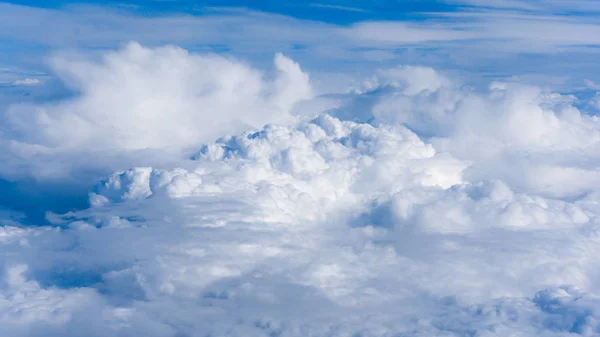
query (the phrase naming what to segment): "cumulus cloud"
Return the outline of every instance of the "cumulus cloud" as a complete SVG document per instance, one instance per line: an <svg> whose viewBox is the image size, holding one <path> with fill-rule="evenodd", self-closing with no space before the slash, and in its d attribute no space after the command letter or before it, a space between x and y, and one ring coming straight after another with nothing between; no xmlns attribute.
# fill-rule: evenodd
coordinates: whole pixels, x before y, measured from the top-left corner
<svg viewBox="0 0 600 337"><path fill-rule="evenodd" d="M57 53L48 59L56 78L61 79L47 85L67 87L70 93L49 99L23 100L17 97L0 106L0 161L4 162L0 169L0 205L27 214L28 221L45 222L44 214L48 209L63 212L84 206L88 190L100 179L115 170L140 165L168 166L180 161L189 147L248 129L259 128L270 122L288 123L292 121L296 104L313 96L313 91L307 74L293 61L281 54L275 54L271 71L261 71L240 60L220 55L191 53L179 47L171 46L148 48L132 42L115 51L110 51L99 57L77 53Z"/></svg>
<svg viewBox="0 0 600 337"><path fill-rule="evenodd" d="M166 325L153 322L148 318L132 309L112 307L95 290L88 288L70 289L44 288L37 281L27 279L28 268L24 265L15 265L6 269L0 297L2 304L0 308L2 326L0 330L4 334L14 336L46 336L73 335L104 336L112 334L117 330L121 335L132 336L142 333L149 336L165 336L173 334L173 330Z"/></svg>
<svg viewBox="0 0 600 337"><path fill-rule="evenodd" d="M348 95L332 113L343 118L357 117L361 120L387 124L403 124L431 142L438 150L451 153L458 158L472 163L466 173L473 179L495 179L504 180L517 190L544 194L555 197L579 196L594 190L600 182L597 169L592 163L598 160L596 149L600 140L600 122L596 116L576 107L577 100L572 96L548 92L538 87L518 83L502 82L491 83L487 89L477 90L463 86L430 68L414 67L402 67L387 71L367 81L352 94ZM582 155L589 164L576 164Z"/></svg>
<svg viewBox="0 0 600 337"><path fill-rule="evenodd" d="M73 175L79 180L94 163L79 166L93 158L113 171L89 190L87 204L67 212L47 212L44 226L24 226L23 214L9 209L0 211L0 265L5 276L0 283L0 331L13 336L141 335L158 336L418 336L597 335L600 331L600 289L597 285L600 183L599 162L600 125L597 117L580 109L575 98L528 85L494 81L488 88L473 89L429 67L403 66L378 71L352 91L316 97L308 77L295 62L276 54L274 74L268 75L232 58L193 54L177 47L145 48L133 43L98 60L62 55L52 59L54 70L78 95L52 104L13 105L4 116L3 145L10 151L12 170L49 166L68 157Z"/></svg>
<svg viewBox="0 0 600 337"><path fill-rule="evenodd" d="M57 56L51 60L54 71L78 96L71 100L43 106L12 106L7 112L5 118L14 139L22 139L23 143L67 151L74 148L135 149L186 146L220 136L225 133L239 131L241 127L259 127L269 121L284 121L296 101L309 98L311 94L308 78L295 63L279 53L275 58L276 75L272 80L265 79L261 73L240 62L215 55L194 55L176 47L166 47L155 49L147 49L136 43L130 43L120 51L109 53L99 62L67 56Z"/></svg>
<svg viewBox="0 0 600 337"><path fill-rule="evenodd" d="M50 62L55 74L75 93L75 97L46 104L12 104L3 114L3 136L7 162L19 161L35 176L55 176L70 169L59 162L51 166L52 159L46 159L46 167L31 167L32 158L37 156L59 158L62 162L72 159L71 154L95 153L98 165L123 151L167 149L179 149L250 128L257 128L269 122L288 122L295 103L313 96L308 77L295 62L278 53L274 60L275 69L272 76L268 76L240 61L222 56L193 54L177 47L170 46L153 49L145 48L136 43L129 43L121 50L108 53L99 60L94 60L81 55L55 55Z"/></svg>
<svg viewBox="0 0 600 337"><path fill-rule="evenodd" d="M569 331L591 336L598 331L596 289L593 282L597 256L597 205L589 201L562 201L516 192L501 181L470 182L462 175L469 163L440 152L405 127L382 124L378 126L339 120L326 114L291 126L272 125L206 144L192 159L194 169L135 168L109 176L90 194L91 209L54 217L52 222L64 229L17 234L28 239L28 249L45 251L43 262L34 260L35 253L22 254L16 262L29 265L43 284L73 278L83 292L93 288L103 295L92 302L96 312L121 313L107 329L126 335L138 330L145 317L153 317L157 336L212 334L236 336L279 334L289 336L341 336L349 334L464 335L465 330L484 335L524 333L558 336ZM64 318L57 331L69 331L77 322ZM14 276L23 283L23 271ZM65 271L65 262L75 268Z"/></svg>

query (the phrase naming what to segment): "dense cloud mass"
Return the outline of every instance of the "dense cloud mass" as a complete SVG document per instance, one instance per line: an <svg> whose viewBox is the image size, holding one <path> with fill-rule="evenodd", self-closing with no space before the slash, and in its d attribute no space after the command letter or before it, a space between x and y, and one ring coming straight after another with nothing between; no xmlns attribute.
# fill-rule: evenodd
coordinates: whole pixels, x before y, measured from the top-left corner
<svg viewBox="0 0 600 337"><path fill-rule="evenodd" d="M26 182L46 186L50 181L60 186L46 191L48 198L60 195L76 178L90 193L63 212L47 204L45 219L33 227L28 210L5 201L0 207L0 263L3 275L0 284L0 335L13 336L512 336L595 336L600 334L600 120L582 109L576 98L520 83L494 82L483 90L467 87L429 67L405 66L380 70L342 93L319 95L297 63L278 53L273 72L262 72L238 60L215 55L197 55L175 47L149 49L134 43L96 59L64 54L51 59L53 70L76 94L50 103L11 104L4 113L0 139L4 161L1 178L19 187ZM29 196L23 203L40 201L32 191Z"/></svg>
<svg viewBox="0 0 600 337"><path fill-rule="evenodd" d="M74 98L43 104L12 104L3 115L3 138L10 141L9 150L29 162L32 156L55 156L96 152L104 152L103 156L113 156L124 151L151 149L180 148L195 145L218 137L224 134L259 127L269 122L287 122L291 117L291 109L297 101L310 98L312 94L308 78L293 61L280 54L275 55L275 71L268 77L240 61L217 55L196 55L174 46L151 49L145 48L136 43L130 43L121 50L107 53L98 61L82 55L62 54L51 57L50 64L56 75L76 94ZM63 168L50 173L48 168L30 167L33 175L60 174Z"/></svg>

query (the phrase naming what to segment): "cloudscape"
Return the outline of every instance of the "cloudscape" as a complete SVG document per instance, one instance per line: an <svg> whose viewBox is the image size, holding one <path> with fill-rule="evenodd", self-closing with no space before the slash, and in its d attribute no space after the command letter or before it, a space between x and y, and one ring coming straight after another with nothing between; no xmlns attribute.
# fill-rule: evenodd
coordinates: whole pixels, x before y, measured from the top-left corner
<svg viewBox="0 0 600 337"><path fill-rule="evenodd" d="M324 1L177 0L115 1L25 0L0 3L0 336L30 337L190 337L249 336L385 337L600 336L600 2L593 0L378 0Z"/></svg>

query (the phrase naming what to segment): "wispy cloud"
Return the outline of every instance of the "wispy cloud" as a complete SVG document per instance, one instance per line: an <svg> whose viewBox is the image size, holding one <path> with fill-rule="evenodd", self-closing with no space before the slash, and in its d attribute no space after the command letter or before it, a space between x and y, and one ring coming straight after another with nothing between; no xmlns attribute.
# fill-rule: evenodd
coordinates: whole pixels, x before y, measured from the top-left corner
<svg viewBox="0 0 600 337"><path fill-rule="evenodd" d="M445 0L446 3L479 8L505 9L514 10L523 10L535 12L555 13L574 12L596 12L600 11L600 3L595 0Z"/></svg>
<svg viewBox="0 0 600 337"><path fill-rule="evenodd" d="M25 78L26 79L18 80L14 81L13 84L15 85L24 86L28 86L39 85L42 83L39 79Z"/></svg>
<svg viewBox="0 0 600 337"><path fill-rule="evenodd" d="M311 3L310 6L315 7L328 9L345 11L354 12L363 12L361 13L368 12L365 10L360 8L354 7L327 4L315 3Z"/></svg>
<svg viewBox="0 0 600 337"><path fill-rule="evenodd" d="M163 16L145 16L126 11L87 5L70 6L60 9L44 9L0 3L0 39L14 45L25 44L36 47L35 52L74 48L90 50L112 49L132 40L151 46L176 44L195 51L214 51L240 55L253 60L269 59L275 52L284 52L312 68L344 67L350 64L336 62L343 58L357 67L380 62L393 63L422 63L440 68L448 66L465 68L477 64L479 75L483 70L480 65L488 65L494 71L508 75L521 74L525 71L548 73L549 64L535 61L536 55L558 59L569 53L569 61L579 57L580 65L569 63L557 62L554 75L577 74L599 69L584 55L594 55L600 51L600 23L592 17L557 14L543 9L539 2L514 1L510 2L482 2L475 0L451 0L453 4L470 5L446 12L422 13L420 21L407 19L392 21L370 20L343 25L300 19L277 14L259 12L241 8L203 8L200 15L174 14ZM314 3L309 6L349 11L364 10L356 7ZM592 2L582 0L572 7L581 9L596 7ZM565 8L566 4L561 1L551 1L549 8ZM28 51L18 49L19 57ZM382 59L372 55L386 55Z"/></svg>
<svg viewBox="0 0 600 337"><path fill-rule="evenodd" d="M46 9L0 4L0 38L7 40L17 40L23 43L34 43L53 48L62 47L111 47L128 40L159 44L167 42L188 45L224 44L240 51L257 48L285 48L298 43L309 45L332 44L344 47L365 46L388 48L402 47L411 44L427 44L431 42L485 40L494 41L502 46L508 46L517 41L528 41L535 45L543 44L549 47L562 47L586 45L600 45L600 23L575 17L521 12L472 11L425 14L425 20L415 21L369 21L343 26L241 9L222 11L212 10L201 16L183 15L174 15L159 17L144 17L125 12L90 6L72 6L62 10ZM310 4L319 7L353 11L362 9L334 5ZM507 9L519 7L505 4ZM519 51L532 52L531 47ZM46 29L52 23L52 30Z"/></svg>

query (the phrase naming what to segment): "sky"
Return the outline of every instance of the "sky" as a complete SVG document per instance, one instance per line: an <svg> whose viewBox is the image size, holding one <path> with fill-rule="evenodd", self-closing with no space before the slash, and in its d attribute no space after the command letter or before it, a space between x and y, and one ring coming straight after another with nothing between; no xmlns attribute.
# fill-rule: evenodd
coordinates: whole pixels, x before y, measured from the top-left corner
<svg viewBox="0 0 600 337"><path fill-rule="evenodd" d="M145 1L132 4L114 1L77 3L68 1L18 2L3 4L2 53L0 60L5 81L16 76L14 72L48 72L38 55L62 49L77 48L93 51L115 48L131 40L155 46L172 43L193 50L233 54L265 67L269 56L277 52L285 52L304 64L307 69L338 69L347 72L366 72L373 67L398 64L418 64L451 70L463 70L475 79L483 77L518 76L557 87L566 82L565 87L580 86L583 77L595 82L598 28L597 13L600 9L595 1L466 1L419 1L294 2L282 1Z"/></svg>
<svg viewBox="0 0 600 337"><path fill-rule="evenodd" d="M402 336L528 336L567 337L600 335L600 71L600 3L594 0L254 1L48 1L0 1L0 335L21 337L86 336L154 336L158 337L255 336L391 337Z"/></svg>

